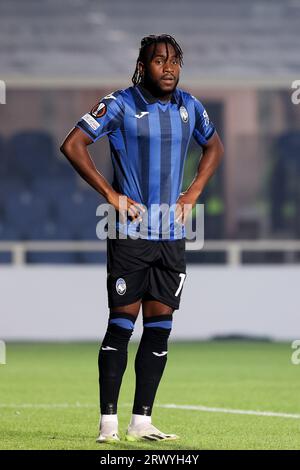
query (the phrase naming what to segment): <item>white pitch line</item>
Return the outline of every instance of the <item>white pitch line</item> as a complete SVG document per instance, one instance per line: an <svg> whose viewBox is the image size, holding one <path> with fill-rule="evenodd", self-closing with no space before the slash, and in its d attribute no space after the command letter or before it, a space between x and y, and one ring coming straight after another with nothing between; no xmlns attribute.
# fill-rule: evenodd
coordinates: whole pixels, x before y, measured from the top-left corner
<svg viewBox="0 0 300 470"><path fill-rule="evenodd" d="M187 405L165 404L156 404L155 407L169 409L190 410L203 412L220 413L232 414L249 415L270 417L274 417L294 419L300 419L300 414L296 414L290 413L266 411L252 410L247 410L233 409L209 407L198 405ZM4 409L5 408L26 409L51 409L60 408L64 409L71 408L93 408L97 409L97 404L68 403L40 404L27 403L17 404L10 404L0 403L0 408ZM127 407L133 406L130 404L124 404L120 406Z"/></svg>
<svg viewBox="0 0 300 470"><path fill-rule="evenodd" d="M10 404L0 403L0 408L6 408L27 409L48 409L63 408L67 409L68 408L97 408L97 404L91 405L93 404L83 404L79 403L71 404L67 403L39 404L38 403L34 404L30 403L16 404Z"/></svg>
<svg viewBox="0 0 300 470"><path fill-rule="evenodd" d="M156 405L156 407L172 409L191 410L207 412L218 413L236 414L261 416L274 417L289 418L296 419L300 419L300 414L296 414L279 412L264 411L254 410L242 410L236 409L218 408L202 406L186 405L166 404L164 405Z"/></svg>

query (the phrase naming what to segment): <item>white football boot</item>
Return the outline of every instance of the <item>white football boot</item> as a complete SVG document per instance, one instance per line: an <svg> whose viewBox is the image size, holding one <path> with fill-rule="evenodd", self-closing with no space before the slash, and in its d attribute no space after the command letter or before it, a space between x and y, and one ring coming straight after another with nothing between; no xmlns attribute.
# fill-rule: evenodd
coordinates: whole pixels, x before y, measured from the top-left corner
<svg viewBox="0 0 300 470"><path fill-rule="evenodd" d="M179 436L172 434L167 434L160 431L150 423L141 423L134 426L130 424L127 431L125 438L128 441L134 442L135 441L158 441L175 440L179 439Z"/></svg>

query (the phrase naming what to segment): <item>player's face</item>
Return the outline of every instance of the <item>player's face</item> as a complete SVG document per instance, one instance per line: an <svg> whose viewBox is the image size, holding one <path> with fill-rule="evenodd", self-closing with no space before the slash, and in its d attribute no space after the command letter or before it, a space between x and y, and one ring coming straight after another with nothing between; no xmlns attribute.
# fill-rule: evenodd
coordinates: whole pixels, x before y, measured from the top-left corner
<svg viewBox="0 0 300 470"><path fill-rule="evenodd" d="M152 59L147 63L145 68L143 68L144 74L144 85L157 90L162 94L172 93L176 87L179 81L180 69L180 65L179 60L173 47L171 44L159 43L156 46L155 53ZM154 44L149 47L148 57L151 58L155 46Z"/></svg>

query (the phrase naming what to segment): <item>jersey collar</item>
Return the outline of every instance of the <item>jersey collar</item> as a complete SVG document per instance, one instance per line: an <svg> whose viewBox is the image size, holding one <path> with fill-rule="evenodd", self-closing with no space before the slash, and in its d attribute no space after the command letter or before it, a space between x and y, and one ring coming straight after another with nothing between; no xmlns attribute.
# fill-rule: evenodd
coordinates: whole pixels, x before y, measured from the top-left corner
<svg viewBox="0 0 300 470"><path fill-rule="evenodd" d="M146 89L140 84L139 84L135 86L137 87L136 88L143 99L147 104L152 104L161 101L156 97L155 97ZM172 94L171 99L169 102L177 104L179 104L179 102L177 94L177 91L176 88ZM166 104L168 103L167 101Z"/></svg>

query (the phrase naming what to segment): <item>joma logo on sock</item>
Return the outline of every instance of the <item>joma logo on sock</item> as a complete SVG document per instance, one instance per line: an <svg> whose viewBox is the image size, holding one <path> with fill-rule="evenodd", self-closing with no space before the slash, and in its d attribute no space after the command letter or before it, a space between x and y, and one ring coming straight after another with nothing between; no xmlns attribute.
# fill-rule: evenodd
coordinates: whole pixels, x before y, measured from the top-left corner
<svg viewBox="0 0 300 470"><path fill-rule="evenodd" d="M164 351L160 353L154 352L152 352L153 354L159 357L164 356L168 353L168 351Z"/></svg>

